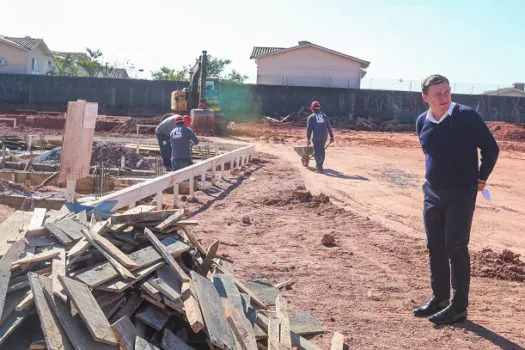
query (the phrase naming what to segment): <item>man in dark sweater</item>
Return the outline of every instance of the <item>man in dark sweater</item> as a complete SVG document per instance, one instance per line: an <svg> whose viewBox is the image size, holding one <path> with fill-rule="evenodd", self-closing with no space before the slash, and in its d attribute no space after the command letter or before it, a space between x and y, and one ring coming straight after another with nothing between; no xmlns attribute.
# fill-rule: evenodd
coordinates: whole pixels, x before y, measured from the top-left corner
<svg viewBox="0 0 525 350"><path fill-rule="evenodd" d="M436 324L449 324L466 319L467 315L469 286L470 282L470 261L468 246L477 193L482 190L497 161L499 150L497 143L480 115L472 108L451 102L449 81L441 75L431 75L422 82L422 98L430 107L428 111L423 113L417 118L416 129L425 157L424 207L423 212L430 266L432 297L428 303L413 310L416 317L428 317ZM478 164L478 149L481 149L481 164ZM453 296L450 302L450 281L453 289Z"/></svg>
<svg viewBox="0 0 525 350"><path fill-rule="evenodd" d="M157 126L155 131L158 142L163 163L167 171L171 171L171 153L170 134L172 130L176 127L176 119L182 116L175 114L163 119Z"/></svg>
<svg viewBox="0 0 525 350"><path fill-rule="evenodd" d="M170 133L172 159L171 160L171 167L173 171L178 170L193 164L191 148L191 144L197 145L200 142L191 128L186 127L184 120L184 117L180 116L175 119L176 126Z"/></svg>
<svg viewBox="0 0 525 350"><path fill-rule="evenodd" d="M316 163L317 172L322 173L323 171L323 166L325 158L325 146L328 134L330 135L330 142L334 141L333 131L330 123L326 115L320 111L321 105L317 100L311 103L311 108L313 112L308 118L307 123L307 144L310 145L311 139L313 133L313 139L314 155Z"/></svg>

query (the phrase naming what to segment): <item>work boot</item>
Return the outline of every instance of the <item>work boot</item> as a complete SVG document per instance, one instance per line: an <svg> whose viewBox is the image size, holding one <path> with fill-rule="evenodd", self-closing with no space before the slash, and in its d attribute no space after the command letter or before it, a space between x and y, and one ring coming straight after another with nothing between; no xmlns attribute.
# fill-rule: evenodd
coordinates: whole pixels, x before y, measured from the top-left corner
<svg viewBox="0 0 525 350"><path fill-rule="evenodd" d="M432 297L432 298L428 303L413 310L413 313L415 317L428 317L433 315L439 312L444 309L449 305L449 301L447 300L440 300L434 297Z"/></svg>
<svg viewBox="0 0 525 350"><path fill-rule="evenodd" d="M458 309L452 304L440 312L430 317L429 320L435 324L440 325L451 324L456 322L460 322L466 320L467 316L467 309Z"/></svg>

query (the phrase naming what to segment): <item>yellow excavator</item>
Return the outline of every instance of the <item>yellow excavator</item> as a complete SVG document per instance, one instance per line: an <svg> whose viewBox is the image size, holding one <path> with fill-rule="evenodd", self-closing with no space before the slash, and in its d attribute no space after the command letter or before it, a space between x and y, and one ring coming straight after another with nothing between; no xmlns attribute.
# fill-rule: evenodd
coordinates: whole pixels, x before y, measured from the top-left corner
<svg viewBox="0 0 525 350"><path fill-rule="evenodd" d="M202 51L202 54L190 71L190 79L188 88L171 92L171 110L178 114L190 116L192 129L199 135L207 135L211 136L222 133L226 130L224 117L221 112L220 102L221 94L219 77L207 77L207 68L208 60L207 51Z"/></svg>

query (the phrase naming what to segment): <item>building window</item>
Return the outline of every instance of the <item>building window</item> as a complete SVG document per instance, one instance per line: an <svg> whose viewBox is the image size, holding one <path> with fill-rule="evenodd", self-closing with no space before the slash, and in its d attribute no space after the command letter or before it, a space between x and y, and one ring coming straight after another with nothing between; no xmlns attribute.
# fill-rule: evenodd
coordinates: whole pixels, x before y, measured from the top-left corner
<svg viewBox="0 0 525 350"><path fill-rule="evenodd" d="M38 63L36 58L32 58L32 73L38 73Z"/></svg>

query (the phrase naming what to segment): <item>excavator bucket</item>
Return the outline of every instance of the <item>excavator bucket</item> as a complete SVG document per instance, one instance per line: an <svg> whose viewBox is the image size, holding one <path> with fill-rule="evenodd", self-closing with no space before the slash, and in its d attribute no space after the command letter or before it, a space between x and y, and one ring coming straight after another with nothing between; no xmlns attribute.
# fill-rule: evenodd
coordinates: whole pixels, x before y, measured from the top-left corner
<svg viewBox="0 0 525 350"><path fill-rule="evenodd" d="M192 128L194 132L198 135L204 135L211 136L215 135L215 112L210 109L192 109L190 113L192 121Z"/></svg>

